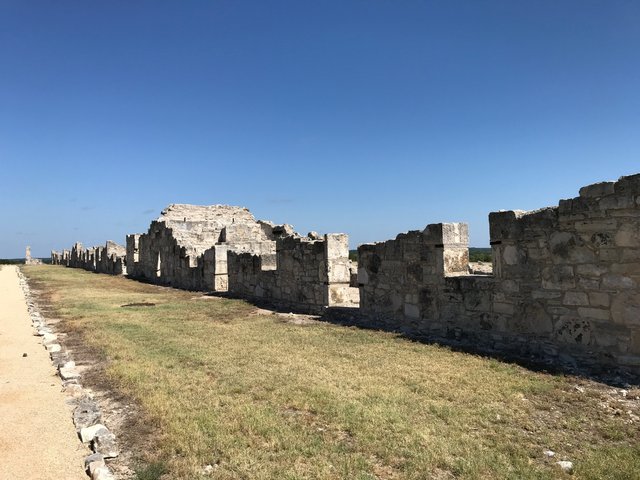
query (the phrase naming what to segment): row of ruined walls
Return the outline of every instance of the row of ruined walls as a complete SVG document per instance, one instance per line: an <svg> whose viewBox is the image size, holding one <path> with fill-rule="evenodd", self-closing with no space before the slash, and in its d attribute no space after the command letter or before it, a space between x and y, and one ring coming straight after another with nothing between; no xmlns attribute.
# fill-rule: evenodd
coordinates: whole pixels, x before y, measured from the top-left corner
<svg viewBox="0 0 640 480"><path fill-rule="evenodd" d="M329 306L357 305L358 287L350 284L353 269L349 260L348 236L340 234L320 236L313 232L305 237L298 235L290 225L275 225L269 222L256 221L247 209L222 205L208 206L170 205L163 212L160 218L152 222L147 233L126 235L126 247L120 247L118 258L124 268L119 271L101 268L99 248L85 249L78 243L69 251L52 252L52 263L104 273L125 274L132 278L152 283L190 290L225 292L235 296L262 300L285 307L307 312L318 312ZM256 274L250 279L244 266L248 258L261 264Z"/></svg>
<svg viewBox="0 0 640 480"><path fill-rule="evenodd" d="M90 271L101 273L117 275L123 275L127 274L125 257L126 251L124 247L110 240L103 246L96 246L85 249L81 243L74 244L70 250L65 249L60 252L56 251L51 251L51 263L54 265L62 265L74 268L81 268Z"/></svg>
<svg viewBox="0 0 640 480"><path fill-rule="evenodd" d="M225 206L200 207L171 205L168 212L152 223L147 233L127 236L126 256L120 255L121 271L102 266L105 256L78 246L60 255L63 265L108 273L126 273L132 278L185 289L227 292L237 296L274 303L294 309L317 312L329 306L358 306L361 319L366 325L422 336L449 338L500 351L539 354L586 365L621 366L640 372L640 174L582 188L579 197L560 201L559 206L532 212L504 211L489 214L494 275L469 275L467 225L460 223L429 224L424 230L399 234L395 240L359 246L357 278L348 259L348 241L345 234L299 236L288 226L276 226ZM217 218L211 228L210 216Z"/></svg>
<svg viewBox="0 0 640 480"><path fill-rule="evenodd" d="M559 206L532 212L508 211L491 213L489 217L494 273L490 276L468 276L468 233L466 224L433 224L422 230L399 235L395 240L359 246L360 311L370 323L416 335L453 338L499 351L515 351L521 354L539 354L589 366L622 366L640 372L640 174L582 188L579 197L560 201Z"/></svg>

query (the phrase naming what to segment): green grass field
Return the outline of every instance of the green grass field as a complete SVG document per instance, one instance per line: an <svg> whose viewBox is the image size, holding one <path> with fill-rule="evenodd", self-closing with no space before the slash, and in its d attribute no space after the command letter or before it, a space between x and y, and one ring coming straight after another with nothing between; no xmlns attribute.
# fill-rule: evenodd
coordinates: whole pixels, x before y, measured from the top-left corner
<svg viewBox="0 0 640 480"><path fill-rule="evenodd" d="M260 314L248 303L148 285L126 279L59 267L22 267L49 315L62 319L60 326L73 341L82 340L87 345L81 355L103 360L106 385L138 406L146 432L140 441L151 446L137 456L139 479L513 479L633 479L640 473L640 430L627 410L638 413L638 400L618 407L610 387L586 380L534 372L493 359L455 352L438 346L415 343L391 334L315 322L291 322L287 316ZM555 462L565 458L576 464L573 477L561 472ZM200 476L204 465L214 465L212 476ZM545 448L557 452L553 460L542 455ZM133 303L152 303L156 306L121 307ZM635 389L628 394L629 399L640 393Z"/></svg>

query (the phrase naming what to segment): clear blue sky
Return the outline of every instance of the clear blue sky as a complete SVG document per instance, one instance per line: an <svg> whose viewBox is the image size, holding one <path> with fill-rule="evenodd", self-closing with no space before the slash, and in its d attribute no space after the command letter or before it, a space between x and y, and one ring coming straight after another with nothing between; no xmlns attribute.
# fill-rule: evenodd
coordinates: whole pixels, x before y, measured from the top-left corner
<svg viewBox="0 0 640 480"><path fill-rule="evenodd" d="M501 209L536 209L576 195L580 186L640 171L640 1L477 1L305 0L111 1L105 2L0 0L0 257L22 257L27 243L38 257L79 240L90 246L112 239L123 243L126 233L143 232L167 203L247 205L258 218L293 224L298 231L347 232L353 245L395 237L396 233L443 221L468 221L472 246L488 246L488 212Z"/></svg>

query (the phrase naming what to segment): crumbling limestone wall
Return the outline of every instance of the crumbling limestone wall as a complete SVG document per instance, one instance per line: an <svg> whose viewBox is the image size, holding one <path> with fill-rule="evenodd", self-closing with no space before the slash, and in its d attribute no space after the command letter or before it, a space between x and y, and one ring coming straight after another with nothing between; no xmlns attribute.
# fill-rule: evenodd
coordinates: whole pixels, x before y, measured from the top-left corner
<svg viewBox="0 0 640 480"><path fill-rule="evenodd" d="M448 301L456 299L447 295L449 288L445 280L447 276L462 275L466 273L468 261L468 226L462 223L430 224L422 231L413 231L398 235L396 239L380 243L361 245L358 249L358 280L360 287L360 309L363 314L369 315L387 327L415 333L444 333L446 329L446 320L452 308Z"/></svg>
<svg viewBox="0 0 640 480"><path fill-rule="evenodd" d="M399 235L395 240L359 247L359 276L362 312L374 322L389 328L418 334L464 338L498 350L540 353L565 360L578 359L582 364L616 365L640 370L640 174L582 188L579 197L561 201L558 207L531 212L508 211L490 214L490 227L494 258L494 276L466 276L466 226L459 224L431 224L423 231Z"/></svg>
<svg viewBox="0 0 640 480"><path fill-rule="evenodd" d="M126 247L125 247L110 240L106 242L105 247L97 247L95 253L95 265L96 263L95 272L104 273L118 275L122 275L127 273L126 266Z"/></svg>
<svg viewBox="0 0 640 480"><path fill-rule="evenodd" d="M68 266L70 257L70 250L65 249L61 252L51 250L51 265L61 265Z"/></svg>
<svg viewBox="0 0 640 480"><path fill-rule="evenodd" d="M640 175L619 178L618 182L604 182L581 188L579 197L560 201L559 207L526 213L516 211L491 213L490 229L495 261L496 295L493 308L500 311L509 329L552 339L559 349L577 351L592 351L598 363L610 362L640 369Z"/></svg>
<svg viewBox="0 0 640 480"><path fill-rule="evenodd" d="M328 306L349 305L357 304L357 294L354 301L354 289L349 286L350 276L348 253L348 236L343 234L329 234L321 238L315 235L304 237L296 235L288 235L277 238L275 254L254 255L249 253L228 252L228 267L229 293L243 297L264 300L299 311L317 312Z"/></svg>
<svg viewBox="0 0 640 480"><path fill-rule="evenodd" d="M173 204L167 207L156 221L152 222L146 234L127 235L127 264L129 276L155 283L193 290L204 290L227 291L227 274L226 269L227 251L249 252L261 254L275 252L274 226L268 222L256 221L252 214L245 208L222 205L201 206Z"/></svg>
<svg viewBox="0 0 640 480"><path fill-rule="evenodd" d="M63 250L62 253L54 251L51 252L52 265L63 265L74 268L81 268L90 271L117 275L126 274L126 251L125 247L117 244L109 239L104 246L96 247L84 248L82 244L78 242L74 244L71 250Z"/></svg>
<svg viewBox="0 0 640 480"><path fill-rule="evenodd" d="M25 265L41 265L43 261L37 258L33 258L31 255L31 247L27 246L25 250Z"/></svg>

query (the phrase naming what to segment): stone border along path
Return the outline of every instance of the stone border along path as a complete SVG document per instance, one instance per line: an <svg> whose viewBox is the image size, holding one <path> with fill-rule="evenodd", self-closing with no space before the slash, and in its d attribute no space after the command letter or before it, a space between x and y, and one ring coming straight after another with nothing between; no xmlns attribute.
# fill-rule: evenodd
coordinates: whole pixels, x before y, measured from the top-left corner
<svg viewBox="0 0 640 480"><path fill-rule="evenodd" d="M98 404L90 393L82 387L79 381L81 376L80 372L69 354L60 344L57 336L39 311L36 303L31 294L27 280L20 270L16 268L20 286L24 294L30 318L38 336L42 337L42 343L46 348L62 382L63 390L69 397L67 403L74 406L73 415L73 421L80 440L91 449L92 453L86 456L84 460L85 471L92 480L115 480L114 474L106 464L105 459L116 458L119 454L119 448L114 434L102 423L102 414Z"/></svg>

